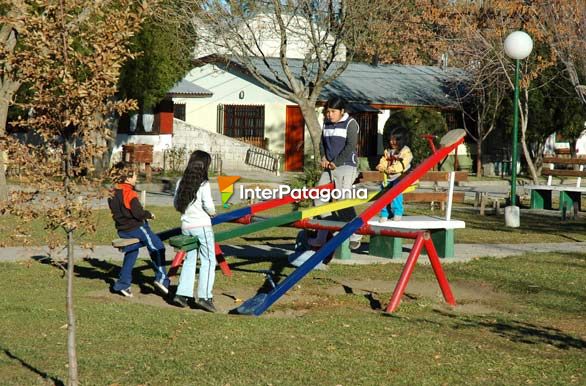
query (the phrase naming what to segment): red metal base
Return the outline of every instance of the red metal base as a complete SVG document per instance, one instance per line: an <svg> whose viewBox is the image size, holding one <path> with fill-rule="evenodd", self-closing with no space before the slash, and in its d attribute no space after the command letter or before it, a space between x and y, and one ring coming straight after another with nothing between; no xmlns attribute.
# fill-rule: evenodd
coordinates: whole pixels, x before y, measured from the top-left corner
<svg viewBox="0 0 586 386"><path fill-rule="evenodd" d="M456 304L455 300L444 272L441 265L440 260L432 240L428 232L421 232L416 238L412 249L405 264L403 271L391 297L390 302L385 311L392 314L398 307L409 280L421 251L422 247L426 247L425 248L445 300L448 304L452 305Z"/></svg>

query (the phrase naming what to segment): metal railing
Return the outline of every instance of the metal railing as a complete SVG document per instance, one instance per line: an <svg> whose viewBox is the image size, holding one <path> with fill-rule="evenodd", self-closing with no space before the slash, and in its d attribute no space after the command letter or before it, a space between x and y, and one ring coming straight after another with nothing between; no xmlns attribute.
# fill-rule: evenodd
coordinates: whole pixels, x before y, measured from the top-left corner
<svg viewBox="0 0 586 386"><path fill-rule="evenodd" d="M267 170L273 172L278 172L279 168L279 156L273 154L267 150L255 148L249 148L246 155L245 163L252 166Z"/></svg>

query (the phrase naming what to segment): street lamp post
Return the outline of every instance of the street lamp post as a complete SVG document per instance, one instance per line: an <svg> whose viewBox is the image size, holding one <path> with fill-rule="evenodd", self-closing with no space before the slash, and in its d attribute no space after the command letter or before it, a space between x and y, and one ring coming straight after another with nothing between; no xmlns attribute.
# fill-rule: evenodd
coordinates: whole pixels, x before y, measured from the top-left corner
<svg viewBox="0 0 586 386"><path fill-rule="evenodd" d="M520 227L520 213L519 208L516 204L517 159L518 123L519 80L520 64L520 60L524 59L532 52L533 44L531 37L526 33L522 31L515 31L508 35L504 42L504 49L507 56L515 60L514 95L513 139L512 148L511 177L511 205L505 208L505 222L507 227Z"/></svg>

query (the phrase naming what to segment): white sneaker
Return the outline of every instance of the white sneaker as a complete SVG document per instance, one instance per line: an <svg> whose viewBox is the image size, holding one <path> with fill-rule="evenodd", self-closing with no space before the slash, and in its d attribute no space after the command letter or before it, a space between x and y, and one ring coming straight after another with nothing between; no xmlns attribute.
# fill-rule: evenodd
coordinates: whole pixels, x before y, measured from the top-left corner
<svg viewBox="0 0 586 386"><path fill-rule="evenodd" d="M125 297L133 297L133 295L131 291L131 287L130 287L121 290L117 292L119 292Z"/></svg>
<svg viewBox="0 0 586 386"><path fill-rule="evenodd" d="M400 221L402 220L402 216L400 215L395 215L392 220L395 221Z"/></svg>

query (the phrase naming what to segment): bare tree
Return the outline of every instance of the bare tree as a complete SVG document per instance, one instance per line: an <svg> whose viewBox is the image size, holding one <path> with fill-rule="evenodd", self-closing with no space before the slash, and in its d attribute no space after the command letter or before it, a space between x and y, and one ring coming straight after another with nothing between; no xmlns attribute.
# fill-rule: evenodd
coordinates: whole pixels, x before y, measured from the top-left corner
<svg viewBox="0 0 586 386"><path fill-rule="evenodd" d="M546 1L539 1L534 9L534 16L538 22L540 29L551 37L551 47L556 53L558 58L564 64L569 79L578 95L584 104L586 104L586 81L579 78L586 76L586 2L579 0L550 0Z"/></svg>
<svg viewBox="0 0 586 386"><path fill-rule="evenodd" d="M456 87L456 96L460 105L460 109L462 116L463 127L476 144L476 175L480 177L483 173L482 169L483 143L490 133L492 133L496 126L499 109L505 96L506 89L502 83L498 81L498 77L491 77L489 71L482 71L488 69L480 67L477 72L468 72L469 76L467 80L465 88ZM469 120L473 123L471 127L468 125Z"/></svg>
<svg viewBox="0 0 586 386"><path fill-rule="evenodd" d="M447 19L451 22L442 26L443 38L455 39L451 49L459 63L466 65L477 63L481 71L472 71L473 77L479 76L476 83L489 87L505 84L510 94L514 89L514 62L504 54L503 43L507 35L514 30L522 29L528 32L535 42L535 46L546 47L551 46L551 36L538 27L538 21L535 17L535 8L538 2L527 3L521 0L506 1L502 0L494 0L490 2L471 3L464 1L442 6L445 12L449 12L454 16ZM556 64L556 55L554 51L545 49L540 52L532 54L523 62L521 73L519 106L520 142L530 175L535 182L538 178L537 173L527 141L527 130L530 113L528 100L532 86L532 81L543 74L548 69ZM480 62L474 59L478 54L483 58ZM497 97L492 100L499 103L503 98Z"/></svg>
<svg viewBox="0 0 586 386"><path fill-rule="evenodd" d="M67 255L67 300L69 385L77 385L79 381L76 348L76 322L73 304L74 253L75 235L96 230L91 215L91 203L95 196L103 193L101 176L93 174L93 157L104 151L109 130L104 120L113 112L123 112L136 105L131 101L113 101L121 65L130 55L126 42L138 30L148 3L131 0L49 0L40 2L17 1L12 4L12 12L0 20L3 25L12 25L12 31L18 31L18 49L3 52L3 69L13 69L8 74L15 82L26 83L32 92L30 99L20 106L31 114L13 124L28 128L38 139L36 143L21 142L15 137L2 132L0 148L10 154L9 163L18 166L23 187L22 191L11 194L10 200L0 205L0 213L13 213L25 221L35 218L45 218L49 247L55 247L62 243L57 233L64 232Z"/></svg>
<svg viewBox="0 0 586 386"><path fill-rule="evenodd" d="M341 74L353 59L356 47L367 35L363 25L367 15L382 7L382 3L374 1L346 0L299 0L239 1L207 0L200 2L189 0L182 0L177 10L180 17L188 17L195 25L195 30L199 31L198 38L208 52L223 55L238 63L268 90L299 105L311 137L314 154L318 154L321 131L316 112L316 103L323 88ZM302 59L301 65L295 66L290 62L293 57Z"/></svg>

